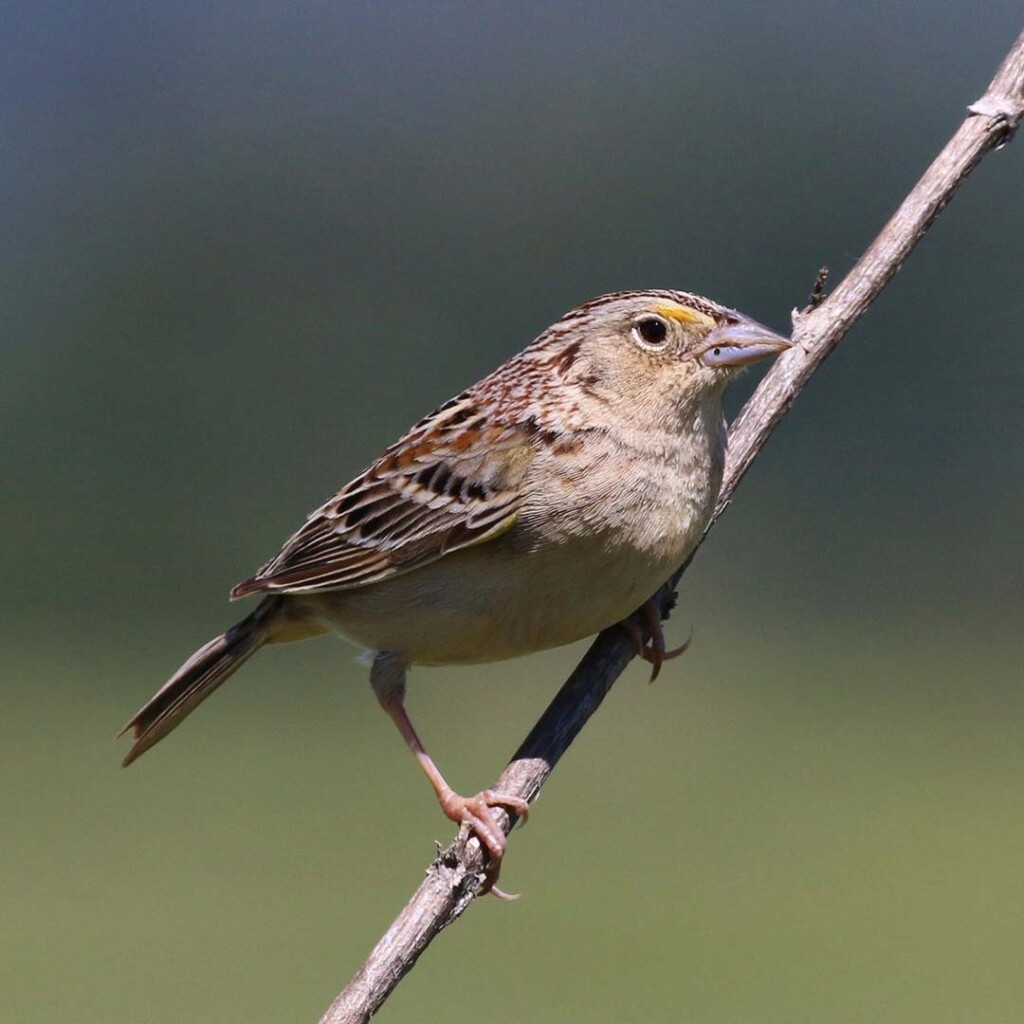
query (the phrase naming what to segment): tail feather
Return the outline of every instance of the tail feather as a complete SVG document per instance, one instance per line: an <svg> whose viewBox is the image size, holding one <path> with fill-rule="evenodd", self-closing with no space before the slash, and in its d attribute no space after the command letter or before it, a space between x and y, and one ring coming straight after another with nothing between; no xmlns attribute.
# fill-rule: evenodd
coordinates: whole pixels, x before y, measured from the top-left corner
<svg viewBox="0 0 1024 1024"><path fill-rule="evenodd" d="M282 599L276 596L265 599L250 615L221 635L211 640L194 653L169 680L129 721L119 735L131 731L135 741L122 763L126 767L170 732L194 709L270 639L270 625Z"/></svg>

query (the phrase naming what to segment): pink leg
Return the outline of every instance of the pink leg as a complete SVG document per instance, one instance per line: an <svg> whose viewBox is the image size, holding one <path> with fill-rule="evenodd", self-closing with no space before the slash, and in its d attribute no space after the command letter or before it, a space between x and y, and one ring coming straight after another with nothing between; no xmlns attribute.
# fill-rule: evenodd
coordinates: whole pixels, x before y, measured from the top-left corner
<svg viewBox="0 0 1024 1024"><path fill-rule="evenodd" d="M494 806L503 806L524 822L528 818L529 804L519 797L486 789L470 797L460 796L449 786L423 745L404 707L404 680L405 668L390 652L381 652L374 663L371 679L381 705L391 718L431 784L443 812L452 822L460 825L464 823L470 827L488 853L491 863L485 890L503 896L494 886L508 839L491 811Z"/></svg>

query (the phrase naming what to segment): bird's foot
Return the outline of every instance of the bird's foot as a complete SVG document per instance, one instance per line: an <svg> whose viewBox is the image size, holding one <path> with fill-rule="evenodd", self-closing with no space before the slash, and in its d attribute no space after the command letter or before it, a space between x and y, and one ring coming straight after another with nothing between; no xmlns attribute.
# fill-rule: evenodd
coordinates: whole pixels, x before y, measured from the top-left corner
<svg viewBox="0 0 1024 1024"><path fill-rule="evenodd" d="M639 609L645 620L650 639L646 640L643 630L633 617L623 620L620 624L630 636L634 643L636 654L652 665L650 683L656 679L664 662L675 658L686 652L690 645L690 639L678 647L671 649L666 649L659 610L654 600L649 598Z"/></svg>
<svg viewBox="0 0 1024 1024"><path fill-rule="evenodd" d="M459 825L466 824L477 837L489 857L482 893L489 892L502 899L513 900L520 897L502 891L495 886L500 870L501 863L507 844L507 838L495 817L492 808L501 805L525 823L529 813L529 804L519 797L491 790L485 790L469 797L464 797L450 790L438 794L438 800L444 814L453 822Z"/></svg>

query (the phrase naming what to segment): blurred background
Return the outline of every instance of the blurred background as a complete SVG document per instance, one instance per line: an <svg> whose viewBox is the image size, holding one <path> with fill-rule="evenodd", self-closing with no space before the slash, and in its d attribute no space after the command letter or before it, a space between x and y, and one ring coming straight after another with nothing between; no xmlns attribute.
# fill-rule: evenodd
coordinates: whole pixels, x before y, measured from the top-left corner
<svg viewBox="0 0 1024 1024"><path fill-rule="evenodd" d="M73 1014L84 1022L314 1021L356 968L451 833L350 649L337 639L267 652L129 772L115 732L195 647L238 617L225 599L316 506L423 413L497 365L570 307L605 290L654 286L699 290L784 330L824 263L839 280L962 119L1021 29L1018 0L972 5L708 2L618 5L38 2L5 3L0 75L3 332L0 382L2 615L0 1018L17 1023ZM1017 1021L1020 1015L1024 817L1022 630L1024 143L986 159L885 294L817 376L757 463L685 580L668 639L695 643L652 687L632 665L546 787L528 828L514 836L501 884L526 896L514 906L486 900L435 944L381 1014L389 1021L563 1021ZM408 707L453 785L470 792L492 780L580 655L582 647L490 667L416 671ZM757 380L752 374L730 399L733 412Z"/></svg>

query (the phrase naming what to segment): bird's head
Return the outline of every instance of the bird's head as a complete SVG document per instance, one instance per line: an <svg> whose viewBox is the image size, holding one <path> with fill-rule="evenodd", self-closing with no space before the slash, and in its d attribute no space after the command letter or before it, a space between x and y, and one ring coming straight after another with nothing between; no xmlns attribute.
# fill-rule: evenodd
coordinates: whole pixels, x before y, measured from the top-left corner
<svg viewBox="0 0 1024 1024"><path fill-rule="evenodd" d="M709 400L718 402L726 385L743 367L774 356L792 346L789 340L741 313L700 296L680 291L658 290L621 292L602 296L566 314L538 341L559 362L565 378L597 400L632 409L634 419L666 422Z"/></svg>

